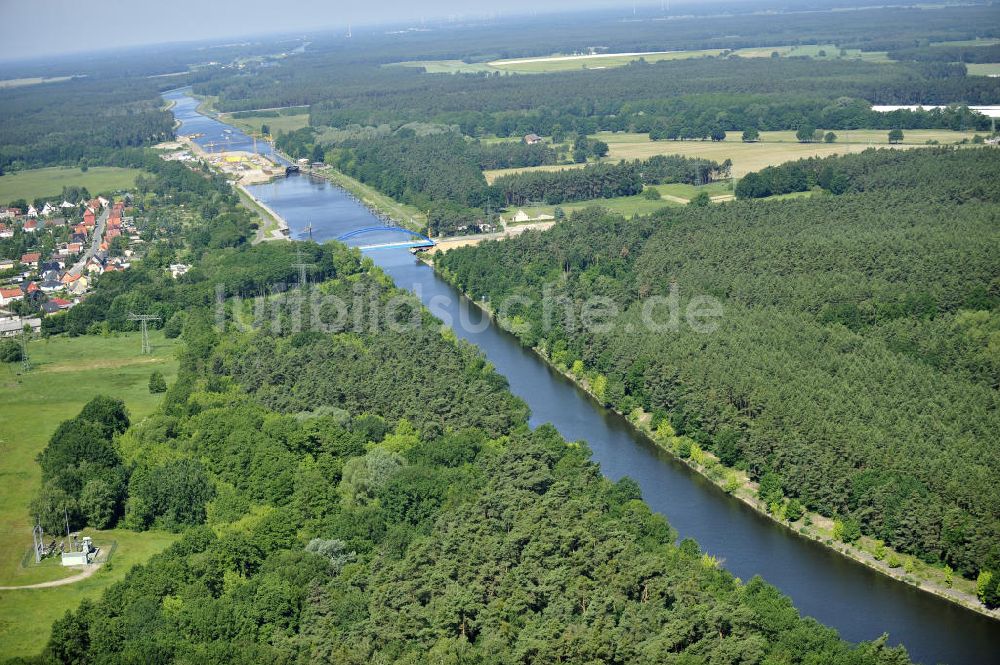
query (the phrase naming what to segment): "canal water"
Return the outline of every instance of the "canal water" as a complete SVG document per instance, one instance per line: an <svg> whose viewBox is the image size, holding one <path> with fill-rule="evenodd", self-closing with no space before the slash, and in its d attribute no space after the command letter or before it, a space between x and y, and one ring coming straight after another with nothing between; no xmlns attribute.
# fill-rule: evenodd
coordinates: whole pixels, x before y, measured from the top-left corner
<svg viewBox="0 0 1000 665"><path fill-rule="evenodd" d="M725 567L744 580L759 574L790 597L801 612L837 629L849 641L871 640L889 632L889 644L904 644L914 660L925 664L980 665L1000 664L1000 623L878 574L784 528L757 514L651 444L622 418L603 408L566 378L558 374L509 335L478 315L461 294L403 249L381 249L368 253L401 287L413 291L441 319L452 323L457 335L477 345L508 380L512 391L529 403L532 426L550 422L569 440L586 440L605 475L615 480L626 475L638 481L648 504L666 517L681 536L695 538L704 550L722 559ZM380 221L349 194L327 182L302 174L248 189L289 223L293 237L305 237L309 225L316 241L334 239L350 230L381 225ZM204 133L199 142L215 141L228 126L196 113L196 104L180 90L164 95L177 102L173 111L182 124L178 134ZM365 236L357 241L369 244L390 241L392 237ZM248 138L234 130L233 145L250 145ZM458 325L465 317L473 325Z"/></svg>

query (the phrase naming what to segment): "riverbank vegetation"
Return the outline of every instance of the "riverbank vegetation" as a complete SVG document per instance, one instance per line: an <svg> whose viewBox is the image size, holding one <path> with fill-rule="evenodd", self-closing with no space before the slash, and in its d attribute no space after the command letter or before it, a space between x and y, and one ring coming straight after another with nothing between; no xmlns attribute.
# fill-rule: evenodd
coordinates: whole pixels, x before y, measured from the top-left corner
<svg viewBox="0 0 1000 665"><path fill-rule="evenodd" d="M1000 195L988 174L998 165L996 150L954 151L877 152L826 162L832 168L864 166L869 178L858 178L860 193L765 204L739 203L710 208L667 209L648 218L629 221L598 210L579 213L545 233L455 250L438 259L439 268L474 298L499 303L514 295L529 298L509 314L521 339L570 369L578 360L595 382L597 398L627 414L639 407L652 415L654 429L661 423L767 487L768 503L783 512L792 501L846 525L882 541L898 550L972 578L1000 566L997 514L1000 499L992 482L999 460L990 448L996 421L997 358L992 350L997 306L992 211ZM710 294L724 303L717 331L702 335L686 327L660 334L641 324L641 306L648 297L668 295L670 283L676 283L686 298ZM544 328L541 292L543 284L575 303L597 295L613 299L620 311L607 331L595 332L564 325L557 316L553 328Z"/></svg>

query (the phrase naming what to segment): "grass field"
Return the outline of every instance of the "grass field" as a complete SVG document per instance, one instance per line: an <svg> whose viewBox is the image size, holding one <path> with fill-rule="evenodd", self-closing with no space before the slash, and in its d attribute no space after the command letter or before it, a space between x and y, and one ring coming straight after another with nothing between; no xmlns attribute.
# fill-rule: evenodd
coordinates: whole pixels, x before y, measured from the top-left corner
<svg viewBox="0 0 1000 665"><path fill-rule="evenodd" d="M275 136L279 133L288 133L308 126L309 116L307 110L302 109L307 112L293 115L280 115L276 117L255 116L242 118L235 118L230 114L220 114L219 119L223 122L231 124L244 131L261 132L261 126L265 124L269 126L271 134Z"/></svg>
<svg viewBox="0 0 1000 665"><path fill-rule="evenodd" d="M625 133L601 133L596 136L609 145L609 154L604 161L615 162L621 160L645 159L659 154L679 154L691 157L700 157L721 162L728 158L733 161L733 174L738 177L765 167L801 158L861 152L869 147L889 147L887 131L879 130L838 131L838 140L834 143L799 143L792 131L762 132L760 141L755 143L742 143L739 133L732 133L723 141L650 141L647 134ZM974 132L959 132L947 130L907 130L902 144L892 147L905 148L924 146L928 140L935 140L942 144L954 143L974 137ZM554 165L539 167L486 171L487 180L492 183L497 177L506 173L536 170L556 170L578 167L582 165Z"/></svg>
<svg viewBox="0 0 1000 665"><path fill-rule="evenodd" d="M20 198L31 201L36 198L58 196L62 191L64 186L81 186L85 187L94 195L133 187L137 176L142 172L138 169L111 167L90 167L85 173L78 168L64 167L52 167L22 171L0 176L0 201L4 204Z"/></svg>
<svg viewBox="0 0 1000 665"><path fill-rule="evenodd" d="M124 578L130 568L144 562L176 540L177 535L161 532L135 532L116 530L107 532L91 532L99 546L113 542L117 545L112 560L90 577L79 582L59 587L10 591L0 591L0 653L6 658L25 657L37 654L47 642L52 623L63 616L70 609L75 609L83 599L95 599L112 584Z"/></svg>
<svg viewBox="0 0 1000 665"><path fill-rule="evenodd" d="M728 182L717 182L702 186L695 186L684 184L668 184L652 186L664 197L658 200L650 200L641 194L633 196L588 200L559 205L567 214L593 206L599 206L629 217L636 214L641 215L649 214L665 207L674 207L683 205L701 191L705 191L712 197L723 197L731 194ZM505 214L506 218L518 210L522 210L532 218L542 214L554 215L555 205L529 206L513 207Z"/></svg>
<svg viewBox="0 0 1000 665"><path fill-rule="evenodd" d="M40 469L34 460L60 422L76 415L85 403L98 393L124 399L134 422L152 413L162 396L148 393L148 377L153 370L160 370L171 383L176 375L175 342L154 331L151 335L153 354L143 357L137 333L113 337L61 337L32 341L29 346L32 370L22 375L20 364L0 364L0 399L5 415L0 421L0 515L0 585L13 586L56 580L75 573L54 564L21 566L31 544L31 521L27 506L40 484ZM53 621L85 597L92 597L124 575L130 565L148 558L169 543L170 535L116 530L96 533L98 545L117 540L118 546L110 570L103 570L81 583L39 590L0 591L0 652L7 656L26 655L39 646Z"/></svg>
<svg viewBox="0 0 1000 665"><path fill-rule="evenodd" d="M969 75L982 76L1000 76L1000 63L972 63L967 65L967 70Z"/></svg>

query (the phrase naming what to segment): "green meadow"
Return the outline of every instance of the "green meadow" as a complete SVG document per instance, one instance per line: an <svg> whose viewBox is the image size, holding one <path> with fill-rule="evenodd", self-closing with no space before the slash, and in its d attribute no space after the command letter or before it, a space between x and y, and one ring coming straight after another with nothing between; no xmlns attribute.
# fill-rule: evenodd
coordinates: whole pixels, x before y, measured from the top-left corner
<svg viewBox="0 0 1000 665"><path fill-rule="evenodd" d="M0 205L22 198L30 202L37 198L58 196L62 191L64 186L78 186L85 187L93 194L133 188L137 176L142 172L138 169L113 167L91 167L86 171L72 167L51 167L46 168L26 170L0 176Z"/></svg>
<svg viewBox="0 0 1000 665"><path fill-rule="evenodd" d="M32 520L27 506L41 485L40 470L35 460L60 422L75 416L86 402L99 393L125 400L134 423L155 411L163 395L149 394L148 382L151 371L160 370L170 384L177 374L176 341L166 339L157 331L151 333L152 355L141 355L138 333L110 337L88 336L39 339L29 342L30 370L23 373L21 363L0 364L0 459L4 460L0 472L0 586L19 586L61 579L76 574L77 570L62 568L55 559L36 565L30 555ZM9 657L32 654L43 644L52 622L85 598L93 598L115 581L122 578L132 565L146 560L171 542L174 535L155 532L136 533L119 529L108 531L86 531L101 548L116 547L111 562L88 579L68 585L41 589L0 591L0 652Z"/></svg>

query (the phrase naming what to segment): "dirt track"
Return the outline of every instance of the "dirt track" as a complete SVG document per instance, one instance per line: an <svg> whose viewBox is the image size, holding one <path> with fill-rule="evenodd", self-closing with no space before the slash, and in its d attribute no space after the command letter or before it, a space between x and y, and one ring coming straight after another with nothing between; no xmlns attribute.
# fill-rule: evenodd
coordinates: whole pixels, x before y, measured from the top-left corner
<svg viewBox="0 0 1000 665"><path fill-rule="evenodd" d="M101 566L101 564L92 564L81 572L75 575L57 580L29 585L19 586L0 586L0 591L6 591L28 589L35 589L48 588L66 585L78 582L88 578L94 574Z"/></svg>

